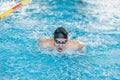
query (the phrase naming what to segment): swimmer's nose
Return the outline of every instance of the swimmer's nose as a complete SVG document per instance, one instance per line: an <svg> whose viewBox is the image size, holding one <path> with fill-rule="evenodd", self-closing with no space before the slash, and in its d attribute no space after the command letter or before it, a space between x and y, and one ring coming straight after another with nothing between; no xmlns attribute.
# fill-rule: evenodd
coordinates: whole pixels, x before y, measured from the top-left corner
<svg viewBox="0 0 120 80"><path fill-rule="evenodd" d="M63 45L61 44L57 45L60 47Z"/></svg>

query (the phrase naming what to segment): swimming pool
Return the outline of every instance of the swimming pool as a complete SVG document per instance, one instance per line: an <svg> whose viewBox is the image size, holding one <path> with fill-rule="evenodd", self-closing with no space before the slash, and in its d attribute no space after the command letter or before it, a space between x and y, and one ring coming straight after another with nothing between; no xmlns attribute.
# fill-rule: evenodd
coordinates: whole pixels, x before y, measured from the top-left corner
<svg viewBox="0 0 120 80"><path fill-rule="evenodd" d="M56 0L58 1L50 0L33 0L26 5L22 7L18 10L6 17L0 20L0 80L120 80L120 24L120 0L111 0L107 1L103 0L98 1L94 0ZM70 55L61 54L55 55L52 53L44 51L38 51L37 46L37 40L41 37L53 37L53 32L56 28L61 26L65 27L69 33L69 39L74 39L79 40L85 43L87 47L86 53L82 54L76 54L74 53Z"/></svg>

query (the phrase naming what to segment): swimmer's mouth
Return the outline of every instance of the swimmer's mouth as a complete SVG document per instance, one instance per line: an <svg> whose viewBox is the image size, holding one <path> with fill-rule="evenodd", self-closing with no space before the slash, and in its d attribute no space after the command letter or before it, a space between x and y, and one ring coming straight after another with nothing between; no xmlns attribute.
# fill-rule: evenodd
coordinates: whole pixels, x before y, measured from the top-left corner
<svg viewBox="0 0 120 80"><path fill-rule="evenodd" d="M62 48L58 48L58 52L62 52L63 49Z"/></svg>

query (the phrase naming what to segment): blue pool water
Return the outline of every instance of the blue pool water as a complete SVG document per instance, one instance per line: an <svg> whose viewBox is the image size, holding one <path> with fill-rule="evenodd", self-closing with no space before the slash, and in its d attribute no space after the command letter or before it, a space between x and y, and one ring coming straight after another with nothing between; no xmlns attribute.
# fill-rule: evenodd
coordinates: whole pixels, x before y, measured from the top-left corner
<svg viewBox="0 0 120 80"><path fill-rule="evenodd" d="M63 0L32 0L26 5L21 8L8 16L0 20L0 80L120 80L120 14L120 1L118 0ZM69 33L69 39L74 39L79 40L84 43L85 43L87 48L85 53L80 53L72 52L68 54L55 54L51 52L45 51L39 51L37 47L37 40L42 37L53 37L53 32L56 28L61 26L65 27Z"/></svg>

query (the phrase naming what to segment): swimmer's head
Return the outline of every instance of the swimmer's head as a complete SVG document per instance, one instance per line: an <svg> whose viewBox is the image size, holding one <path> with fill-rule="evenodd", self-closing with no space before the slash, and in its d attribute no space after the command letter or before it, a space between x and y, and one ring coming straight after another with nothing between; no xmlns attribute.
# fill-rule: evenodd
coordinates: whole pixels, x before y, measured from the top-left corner
<svg viewBox="0 0 120 80"><path fill-rule="evenodd" d="M58 52L62 52L65 48L68 38L68 34L66 30L64 29L66 28L60 27L56 29L54 33L55 46Z"/></svg>
<svg viewBox="0 0 120 80"><path fill-rule="evenodd" d="M65 28L61 27L59 27L55 30L54 35L54 40L57 38L63 38L68 39L68 33Z"/></svg>

